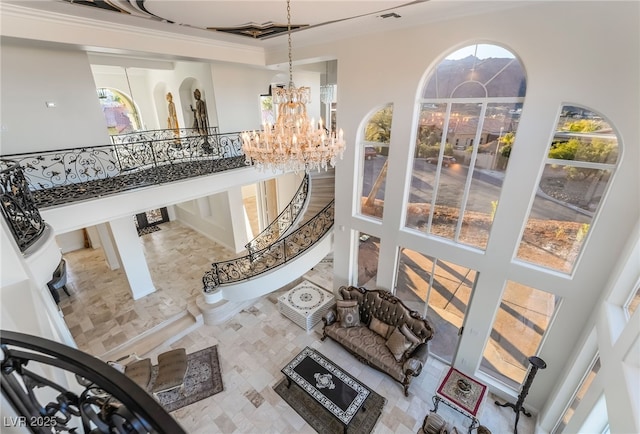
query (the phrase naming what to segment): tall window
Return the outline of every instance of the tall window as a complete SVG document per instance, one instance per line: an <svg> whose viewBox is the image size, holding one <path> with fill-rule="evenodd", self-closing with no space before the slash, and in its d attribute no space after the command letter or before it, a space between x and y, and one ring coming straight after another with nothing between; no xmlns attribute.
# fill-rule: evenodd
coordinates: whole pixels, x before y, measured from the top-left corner
<svg viewBox="0 0 640 434"><path fill-rule="evenodd" d="M600 360L598 355L592 363L590 368L586 376L582 380L568 407L565 410L560 420L553 430L551 434L561 434L573 416L576 409L577 408L589 389L600 368Z"/></svg>
<svg viewBox="0 0 640 434"><path fill-rule="evenodd" d="M624 309L627 319L631 317L637 309L640 304L640 282L639 282L635 291L631 295L627 301L624 305Z"/></svg>
<svg viewBox="0 0 640 434"><path fill-rule="evenodd" d="M360 144L361 165L359 185L361 200L359 206L359 213L375 218L382 219L384 207L384 197L391 130L391 123L393 111L391 104L377 111L367 120L363 134L364 139Z"/></svg>
<svg viewBox="0 0 640 434"><path fill-rule="evenodd" d="M517 130L526 87L526 80L523 68L512 53L498 46L480 44L463 48L446 57L427 80L419 106L419 118L410 191L407 206L406 226L481 249L486 247L502 184L503 177Z"/></svg>
<svg viewBox="0 0 640 434"><path fill-rule="evenodd" d="M618 141L611 125L603 116L579 106L563 106L549 150L546 163L519 247L517 255L519 259L562 272L571 273L585 242L595 215L606 192L618 159Z"/></svg>
<svg viewBox="0 0 640 434"><path fill-rule="evenodd" d="M485 347L481 363L480 370L515 389L524 381L529 365L528 358L537 354L544 335L559 304L560 298L552 294L511 281L508 281L493 326L489 340Z"/></svg>
<svg viewBox="0 0 640 434"><path fill-rule="evenodd" d="M453 363L458 347L460 333L478 273L474 270L449 262L434 258L403 247L400 252L400 258L397 271L397 281L395 295L403 301L407 306L428 318L436 329L429 348L431 353L449 364Z"/></svg>
<svg viewBox="0 0 640 434"><path fill-rule="evenodd" d="M364 287L368 289L377 289L376 279L377 275L380 244L380 239L376 237L360 232L358 239L358 255L357 286Z"/></svg>

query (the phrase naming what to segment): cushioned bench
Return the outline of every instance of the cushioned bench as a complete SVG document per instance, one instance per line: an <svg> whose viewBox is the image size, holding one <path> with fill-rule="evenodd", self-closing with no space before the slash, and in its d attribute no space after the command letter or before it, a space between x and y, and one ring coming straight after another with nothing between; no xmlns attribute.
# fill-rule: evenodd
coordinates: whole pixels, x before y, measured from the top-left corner
<svg viewBox="0 0 640 434"><path fill-rule="evenodd" d="M187 355L184 347L179 349L171 350L163 353L158 356L158 374L151 391L155 394L173 389L179 387L183 387L187 366Z"/></svg>
<svg viewBox="0 0 640 434"><path fill-rule="evenodd" d="M151 377L151 371L152 367L151 360L148 358L144 359L138 360L124 366L124 374L131 379L143 389L148 390L149 385Z"/></svg>

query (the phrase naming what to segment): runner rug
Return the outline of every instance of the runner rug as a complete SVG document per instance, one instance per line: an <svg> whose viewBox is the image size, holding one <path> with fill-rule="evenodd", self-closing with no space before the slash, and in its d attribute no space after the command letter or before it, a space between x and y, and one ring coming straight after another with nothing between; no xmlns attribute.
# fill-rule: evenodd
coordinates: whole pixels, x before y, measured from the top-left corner
<svg viewBox="0 0 640 434"><path fill-rule="evenodd" d="M158 393L158 400L163 407L169 412L173 411L211 396L220 392L223 390L223 385L217 350L217 346L213 346L187 355L187 369L183 389L177 388L169 391ZM157 366L152 366L151 385L155 382L158 370Z"/></svg>
<svg viewBox="0 0 640 434"><path fill-rule="evenodd" d="M345 433L343 424L325 409L318 402L296 385L294 383L287 389L286 380L284 378L274 386L275 392L279 395L316 431L321 434ZM387 399L372 391L368 397L367 397L363 406L365 410L361 409L356 414L349 424L346 431L349 434L370 434L380 417Z"/></svg>

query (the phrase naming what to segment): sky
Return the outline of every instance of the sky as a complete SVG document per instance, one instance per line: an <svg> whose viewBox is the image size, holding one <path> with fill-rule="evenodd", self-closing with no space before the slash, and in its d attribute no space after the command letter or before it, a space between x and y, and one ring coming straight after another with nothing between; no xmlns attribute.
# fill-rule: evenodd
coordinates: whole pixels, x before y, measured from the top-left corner
<svg viewBox="0 0 640 434"><path fill-rule="evenodd" d="M491 58L514 58L515 56L509 51L499 46L487 44L478 44L465 47L452 53L445 58L449 60L455 60L464 58L470 55L474 55L480 59ZM477 54L475 52L477 46Z"/></svg>

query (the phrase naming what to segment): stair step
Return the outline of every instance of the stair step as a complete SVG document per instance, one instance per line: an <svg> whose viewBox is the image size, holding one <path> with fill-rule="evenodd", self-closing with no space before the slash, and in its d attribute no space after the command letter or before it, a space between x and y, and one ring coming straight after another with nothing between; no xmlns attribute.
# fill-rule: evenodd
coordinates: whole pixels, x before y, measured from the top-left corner
<svg viewBox="0 0 640 434"><path fill-rule="evenodd" d="M188 309L170 318L130 340L102 354L99 358L104 361L113 361L134 354L143 358L160 346L171 344L202 325L203 321L202 315L198 309L190 305Z"/></svg>

